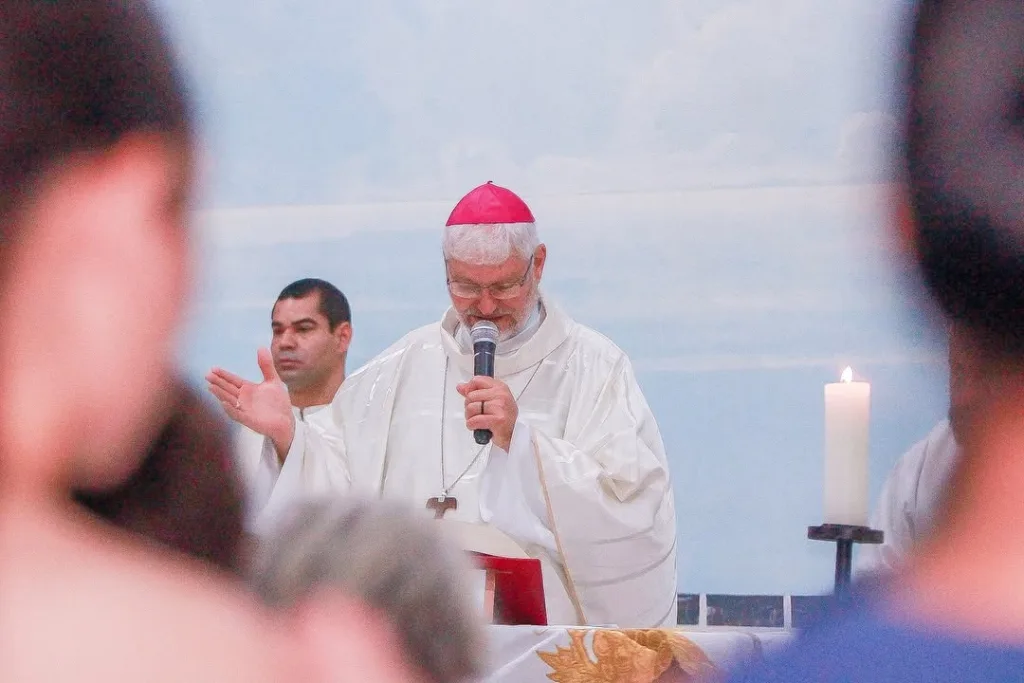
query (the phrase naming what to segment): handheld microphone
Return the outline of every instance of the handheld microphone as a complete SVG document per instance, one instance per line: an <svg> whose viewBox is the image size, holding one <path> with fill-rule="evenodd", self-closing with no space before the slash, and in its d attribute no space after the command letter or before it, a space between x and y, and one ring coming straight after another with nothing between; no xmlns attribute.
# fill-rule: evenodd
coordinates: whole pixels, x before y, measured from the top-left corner
<svg viewBox="0 0 1024 683"><path fill-rule="evenodd" d="M495 324L489 321L484 320L476 323L472 328L470 335L473 342L474 358L474 376L494 377L494 362L497 342L499 337L498 329ZM477 444L486 445L492 438L492 430L482 429L475 429L474 438Z"/></svg>

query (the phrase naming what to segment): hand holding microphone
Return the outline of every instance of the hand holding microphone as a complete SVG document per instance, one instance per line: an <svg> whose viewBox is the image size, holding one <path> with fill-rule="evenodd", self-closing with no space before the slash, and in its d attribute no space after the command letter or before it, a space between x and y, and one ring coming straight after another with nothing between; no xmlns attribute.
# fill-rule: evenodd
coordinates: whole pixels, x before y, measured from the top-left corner
<svg viewBox="0 0 1024 683"><path fill-rule="evenodd" d="M474 348L474 378L467 383L459 385L458 390L465 398L466 408L465 412L467 428L473 430L476 443L483 445L493 440L495 445L507 451L518 415L518 407L507 385L494 377L494 361L498 335L497 327L489 321L480 321L470 330Z"/></svg>

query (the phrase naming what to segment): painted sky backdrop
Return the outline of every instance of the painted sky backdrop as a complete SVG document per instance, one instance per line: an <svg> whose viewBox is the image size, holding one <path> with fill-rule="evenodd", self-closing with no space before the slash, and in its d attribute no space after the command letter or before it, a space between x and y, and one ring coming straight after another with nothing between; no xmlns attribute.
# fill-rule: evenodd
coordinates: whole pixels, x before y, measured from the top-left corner
<svg viewBox="0 0 1024 683"><path fill-rule="evenodd" d="M256 377L254 349L269 340L269 309L280 287L302 276L326 277L350 295L357 330L349 362L357 366L413 327L438 319L446 304L439 243L441 226L458 197L486 179L511 187L531 204L550 255L543 288L579 320L607 334L628 352L661 426L673 468L680 529L680 590L696 592L816 592L830 587L834 549L805 539L807 525L821 523L823 388L848 364L872 384L872 492L876 494L892 461L942 417L946 402L944 355L887 225L894 120L893 93L907 2L892 0L659 1L385 0L363 3L334 0L161 0L200 103L206 181L197 222L200 274L183 360L197 381L214 363Z"/></svg>

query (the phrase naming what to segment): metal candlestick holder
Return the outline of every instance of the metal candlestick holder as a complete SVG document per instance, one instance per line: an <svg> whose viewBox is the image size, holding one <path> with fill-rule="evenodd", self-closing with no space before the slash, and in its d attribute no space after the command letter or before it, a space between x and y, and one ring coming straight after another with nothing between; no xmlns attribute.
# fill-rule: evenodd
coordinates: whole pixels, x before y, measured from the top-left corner
<svg viewBox="0 0 1024 683"><path fill-rule="evenodd" d="M808 527L807 537L812 540L836 542L835 587L836 594L847 589L851 583L853 543L881 544L884 539L884 532L864 526L839 524L824 524L819 526Z"/></svg>

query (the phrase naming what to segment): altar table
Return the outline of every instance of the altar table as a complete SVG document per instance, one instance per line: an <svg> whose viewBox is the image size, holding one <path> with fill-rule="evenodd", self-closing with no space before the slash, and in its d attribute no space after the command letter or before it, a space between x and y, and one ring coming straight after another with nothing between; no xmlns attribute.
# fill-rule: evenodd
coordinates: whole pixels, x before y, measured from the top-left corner
<svg viewBox="0 0 1024 683"><path fill-rule="evenodd" d="M479 683L599 683L626 681L641 683L697 681L761 657L761 636L753 630L630 629L576 627L488 626L488 673ZM789 632L772 633L774 645L788 638Z"/></svg>

